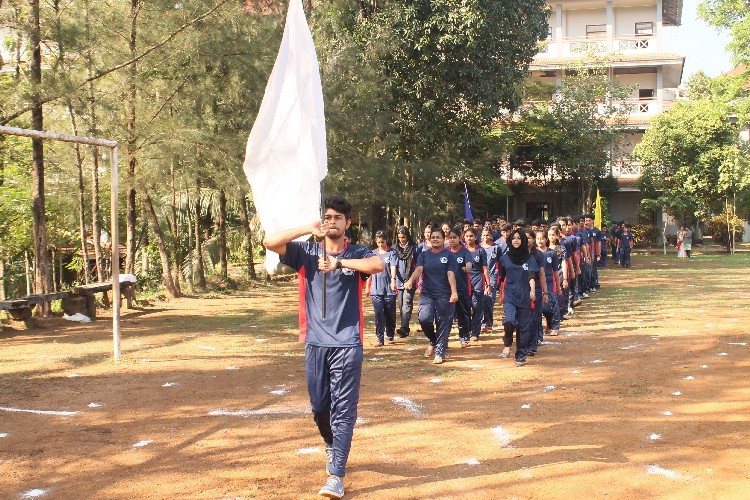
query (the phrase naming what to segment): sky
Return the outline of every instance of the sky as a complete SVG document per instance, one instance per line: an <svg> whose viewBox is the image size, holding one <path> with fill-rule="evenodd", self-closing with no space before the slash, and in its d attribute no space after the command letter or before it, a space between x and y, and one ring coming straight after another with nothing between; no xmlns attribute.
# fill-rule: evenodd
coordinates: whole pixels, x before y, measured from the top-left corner
<svg viewBox="0 0 750 500"><path fill-rule="evenodd" d="M701 70L709 76L714 77L732 69L731 55L724 49L730 39L726 32L720 33L697 18L697 7L701 0L683 0L682 26L665 28L664 39L664 51L685 56L685 62L683 74L683 85L693 73Z"/></svg>

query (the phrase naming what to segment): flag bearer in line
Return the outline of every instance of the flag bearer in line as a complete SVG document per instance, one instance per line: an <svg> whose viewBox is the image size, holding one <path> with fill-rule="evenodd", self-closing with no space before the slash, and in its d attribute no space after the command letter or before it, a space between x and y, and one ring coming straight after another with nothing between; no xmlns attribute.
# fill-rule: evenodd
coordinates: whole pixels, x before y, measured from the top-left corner
<svg viewBox="0 0 750 500"><path fill-rule="evenodd" d="M326 446L326 471L330 476L318 494L332 498L343 498L345 470L349 454L357 412L363 357L362 334L362 289L365 275L377 274L385 270L384 260L365 247L346 243L345 231L351 224L352 205L342 196L335 196L324 201L324 220L266 236L263 243L266 248L280 255L282 262L297 270L300 276L300 307L301 329L300 336L305 342L305 365L308 390L314 419ZM293 241L308 234L324 239L322 243ZM322 315L322 305L325 293L326 311ZM326 257L322 253L321 245L325 245Z"/></svg>

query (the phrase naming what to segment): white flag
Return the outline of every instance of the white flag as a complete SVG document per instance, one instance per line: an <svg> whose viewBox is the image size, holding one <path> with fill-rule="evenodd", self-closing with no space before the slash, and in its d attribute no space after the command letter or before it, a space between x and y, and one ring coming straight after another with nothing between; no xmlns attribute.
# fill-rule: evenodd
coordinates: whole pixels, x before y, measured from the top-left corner
<svg viewBox="0 0 750 500"><path fill-rule="evenodd" d="M254 203L264 229L269 234L296 227L320 217L320 183L327 175L327 156L323 98L319 67L312 36L304 14L302 0L290 0L283 37L277 58L266 88L259 112L248 139L244 169L252 190ZM265 264L269 273L274 272L279 260L278 254L268 251Z"/></svg>

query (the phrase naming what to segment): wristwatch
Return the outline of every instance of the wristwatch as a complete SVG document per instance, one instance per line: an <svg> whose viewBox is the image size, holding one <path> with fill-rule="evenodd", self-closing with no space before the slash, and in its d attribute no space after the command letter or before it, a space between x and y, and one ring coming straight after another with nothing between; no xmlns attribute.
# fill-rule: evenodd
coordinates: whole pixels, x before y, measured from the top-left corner
<svg viewBox="0 0 750 500"><path fill-rule="evenodd" d="M338 269L342 269L342 259L338 257L337 256L336 261L335 268Z"/></svg>

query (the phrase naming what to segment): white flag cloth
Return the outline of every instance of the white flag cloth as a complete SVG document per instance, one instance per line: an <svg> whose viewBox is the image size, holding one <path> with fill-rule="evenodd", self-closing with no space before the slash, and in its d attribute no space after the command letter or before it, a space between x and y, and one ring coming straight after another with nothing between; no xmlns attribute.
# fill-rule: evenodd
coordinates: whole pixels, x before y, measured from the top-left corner
<svg viewBox="0 0 750 500"><path fill-rule="evenodd" d="M311 33L304 14L302 0L290 0L283 37L277 58L266 88L259 112L248 139L244 169L252 190L254 203L266 234L293 228L320 218L320 183L327 174L327 156L323 98L318 61ZM267 252L265 266L269 273L274 272L279 261L278 254Z"/></svg>

